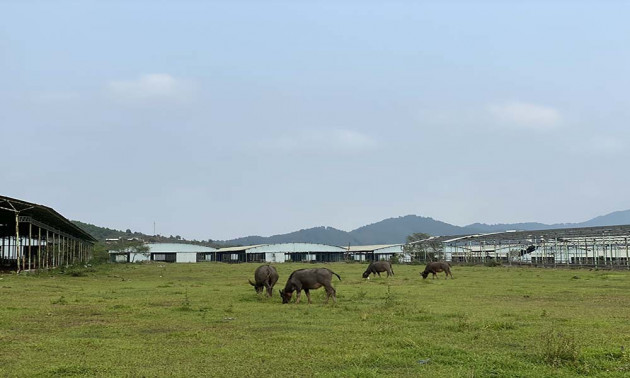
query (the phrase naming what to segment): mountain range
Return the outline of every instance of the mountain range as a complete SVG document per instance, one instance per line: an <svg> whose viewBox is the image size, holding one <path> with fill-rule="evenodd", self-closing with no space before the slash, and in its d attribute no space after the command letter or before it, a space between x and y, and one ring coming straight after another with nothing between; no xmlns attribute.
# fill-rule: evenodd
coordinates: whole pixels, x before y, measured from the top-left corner
<svg viewBox="0 0 630 378"><path fill-rule="evenodd" d="M428 217L413 215L408 215L395 218L390 218L352 230L348 232L329 227L319 227L304 229L290 233L266 237L258 236L251 236L218 242L230 245L244 245L267 244L291 242L300 242L319 243L343 246L350 245L367 245L404 243L408 235L415 233L424 233L437 236L461 235L481 233L500 232L510 230L535 230L605 226L630 224L630 210L614 212L579 223L544 224L535 222L506 224L492 224L476 223L465 226L456 226Z"/></svg>
<svg viewBox="0 0 630 378"><path fill-rule="evenodd" d="M268 244L294 242L317 243L342 246L353 245L368 245L405 243L407 236L416 233L424 233L437 236L462 235L481 233L500 232L510 230L535 230L623 225L630 224L630 210L614 212L579 223L546 224L533 222L528 223L494 224L475 223L465 226L456 226L428 217L413 215L408 215L395 218L390 218L349 231L345 231L329 227L316 227L268 237L258 236L249 236L235 239L219 241L191 241L196 243L213 246L224 246ZM135 232L130 233L97 226L77 221L72 221L99 240L129 236L141 238L147 241L160 242L191 242L179 237L150 236Z"/></svg>

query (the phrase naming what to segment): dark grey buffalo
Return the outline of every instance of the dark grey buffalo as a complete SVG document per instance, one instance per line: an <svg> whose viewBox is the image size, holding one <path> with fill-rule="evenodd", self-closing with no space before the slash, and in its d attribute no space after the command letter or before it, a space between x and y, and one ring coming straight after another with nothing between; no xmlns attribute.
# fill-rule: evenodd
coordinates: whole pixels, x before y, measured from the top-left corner
<svg viewBox="0 0 630 378"><path fill-rule="evenodd" d="M300 269L293 272L288 279L284 289L280 291L283 304L290 302L294 291L297 291L296 304L300 302L301 291L304 290L308 299L308 303L311 303L310 291L321 287L325 287L326 293L326 304L331 296L336 303L336 292L331 283L333 274L337 276L339 280L342 280L340 276L329 269L325 268L315 268L313 269Z"/></svg>
<svg viewBox="0 0 630 378"><path fill-rule="evenodd" d="M378 274L379 278L381 272L387 272L387 277L394 274L392 267L392 264L388 261L372 261L369 265L365 271L362 276L364 278L368 278L370 274Z"/></svg>
<svg viewBox="0 0 630 378"><path fill-rule="evenodd" d="M264 288L266 288L268 297L272 296L273 285L274 286L278 280L279 276L274 266L268 265L262 265L257 268L255 272L255 282L249 281L249 282L255 289L257 293L262 293Z"/></svg>
<svg viewBox="0 0 630 378"><path fill-rule="evenodd" d="M422 279L426 279L430 272L433 274L433 278L434 280L438 272L445 272L446 278L447 279L449 274L453 278L452 274L450 270L450 265L446 262L429 262L426 266L424 271L419 274L424 278Z"/></svg>

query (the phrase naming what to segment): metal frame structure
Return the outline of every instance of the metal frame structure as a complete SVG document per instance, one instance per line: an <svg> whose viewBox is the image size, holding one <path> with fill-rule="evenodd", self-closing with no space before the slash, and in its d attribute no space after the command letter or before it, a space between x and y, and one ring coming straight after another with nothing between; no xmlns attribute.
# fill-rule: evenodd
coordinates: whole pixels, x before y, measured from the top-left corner
<svg viewBox="0 0 630 378"><path fill-rule="evenodd" d="M14 270L18 272L27 270L46 269L86 262L90 259L96 239L51 208L41 205L3 196L0 197L0 270Z"/></svg>
<svg viewBox="0 0 630 378"><path fill-rule="evenodd" d="M512 264L527 264L539 266L576 266L593 267L630 268L630 225L556 229L528 231L511 231L487 234L433 237L416 243L441 242L443 249L440 257L453 262L470 263L486 263L490 261Z"/></svg>

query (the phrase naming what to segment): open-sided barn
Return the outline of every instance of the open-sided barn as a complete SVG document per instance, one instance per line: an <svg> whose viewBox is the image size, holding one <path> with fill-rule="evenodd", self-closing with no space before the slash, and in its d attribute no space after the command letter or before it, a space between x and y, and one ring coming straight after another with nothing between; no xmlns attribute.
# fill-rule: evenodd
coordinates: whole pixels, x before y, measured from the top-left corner
<svg viewBox="0 0 630 378"><path fill-rule="evenodd" d="M432 237L419 243L441 244L441 250L438 257L454 262L475 263L484 263L490 261L495 261L505 263L523 263L543 265L614 266L630 267L630 225L556 229L528 231L510 231L484 234L438 237Z"/></svg>
<svg viewBox="0 0 630 378"><path fill-rule="evenodd" d="M91 257L93 245L96 241L92 236L50 207L4 196L0 196L0 269L6 269L19 271L32 269L51 268L85 262Z"/></svg>

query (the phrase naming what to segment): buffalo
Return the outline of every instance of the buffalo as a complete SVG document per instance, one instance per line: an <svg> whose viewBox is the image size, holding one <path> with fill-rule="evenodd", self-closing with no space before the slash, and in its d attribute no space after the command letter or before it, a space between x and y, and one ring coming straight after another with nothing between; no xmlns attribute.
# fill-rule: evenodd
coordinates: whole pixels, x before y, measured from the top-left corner
<svg viewBox="0 0 630 378"><path fill-rule="evenodd" d="M263 265L258 267L255 271L255 282L249 281L250 285L254 286L256 293L262 293L265 287L267 291L267 296L271 297L274 284L275 285L279 277L279 276L274 266L268 265Z"/></svg>
<svg viewBox="0 0 630 378"><path fill-rule="evenodd" d="M304 290L308 299L308 303L311 303L310 291L324 286L326 291L326 304L331 296L336 303L336 292L331 283L333 274L337 276L339 280L342 280L340 276L329 269L325 268L315 268L313 269L300 269L293 272L288 279L284 289L280 291L283 304L290 302L294 291L297 291L296 304L300 303L301 290Z"/></svg>
<svg viewBox="0 0 630 378"><path fill-rule="evenodd" d="M446 262L429 262L426 266L424 271L419 274L424 278L422 279L426 279L430 272L433 274L433 278L434 280L438 272L445 272L446 278L447 279L449 274L453 278L452 274L450 270L450 265Z"/></svg>
<svg viewBox="0 0 630 378"><path fill-rule="evenodd" d="M381 272L387 272L387 277L394 274L392 267L392 264L388 261L372 261L369 265L365 271L362 276L364 278L368 278L372 274L378 274L379 278Z"/></svg>

